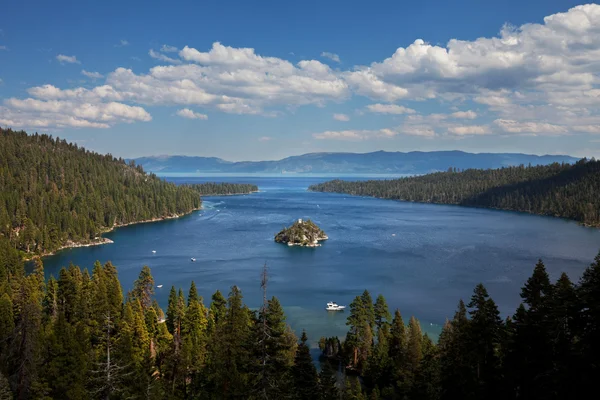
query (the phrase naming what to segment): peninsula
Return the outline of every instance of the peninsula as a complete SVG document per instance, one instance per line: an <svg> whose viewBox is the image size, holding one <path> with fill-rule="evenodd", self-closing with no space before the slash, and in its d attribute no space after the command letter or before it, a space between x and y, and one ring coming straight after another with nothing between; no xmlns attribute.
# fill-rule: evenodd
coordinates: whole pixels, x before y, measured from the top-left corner
<svg viewBox="0 0 600 400"><path fill-rule="evenodd" d="M316 247L320 246L320 241L329 239L323 230L320 229L315 223L310 220L306 220L298 219L292 226L284 228L283 230L276 234L274 240L279 243L285 243L290 246Z"/></svg>

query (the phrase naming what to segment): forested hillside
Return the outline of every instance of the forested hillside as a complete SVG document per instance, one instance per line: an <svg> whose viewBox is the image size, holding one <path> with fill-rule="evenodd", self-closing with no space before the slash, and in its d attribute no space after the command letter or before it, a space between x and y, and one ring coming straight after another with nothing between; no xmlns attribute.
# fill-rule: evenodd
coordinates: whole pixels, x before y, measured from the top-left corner
<svg viewBox="0 0 600 400"><path fill-rule="evenodd" d="M6 237L14 247L26 253L40 254L53 251L71 242L91 242L102 232L118 225L185 214L200 207L201 201L198 192L190 187L174 185L158 178L153 174L146 174L140 166L130 165L110 155L101 155L47 135L28 135L24 132L0 129L0 237Z"/></svg>
<svg viewBox="0 0 600 400"><path fill-rule="evenodd" d="M376 180L351 182L335 180L316 185L310 186L309 190L323 192L334 192L398 200L504 209L567 218L592 226L600 226L600 161L583 159L575 164L553 164L545 166L524 166L487 170L470 169L463 171L451 170L420 176L403 178L392 180Z"/></svg>
<svg viewBox="0 0 600 400"><path fill-rule="evenodd" d="M259 191L258 190L258 186L252 184L224 183L208 182L209 183L193 184L186 185L199 192L202 196L220 195L224 195L247 194Z"/></svg>
<svg viewBox="0 0 600 400"><path fill-rule="evenodd" d="M323 354L320 374L312 362L306 334L299 340L287 324L282 306L274 296L255 312L245 305L240 289L233 285L227 299L217 290L206 307L193 281L186 293L172 286L165 314L153 297L155 284L149 268L144 266L130 293L123 295L115 265L96 262L90 273L72 265L61 270L59 276L45 281L42 262L37 258L34 272L26 277L16 249L0 247L0 399L58 399L63 400L120 399L290 399L307 400L406 399L410 400L501 399L579 399L593 394L600 371L597 363L600 353L600 254L575 286L564 273L553 284L540 260L521 292L523 303L512 317L502 321L497 307L483 285L478 285L466 305L461 299L454 318L446 323L437 344L423 334L418 320L411 316L407 325L398 309L391 315L383 295L373 299L367 290L355 298L348 309L348 332L345 338L323 338L319 341Z"/></svg>

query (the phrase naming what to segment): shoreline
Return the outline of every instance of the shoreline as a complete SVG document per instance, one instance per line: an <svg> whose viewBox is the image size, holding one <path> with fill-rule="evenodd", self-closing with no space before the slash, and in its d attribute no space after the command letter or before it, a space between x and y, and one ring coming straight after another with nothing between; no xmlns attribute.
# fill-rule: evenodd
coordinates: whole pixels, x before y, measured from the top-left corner
<svg viewBox="0 0 600 400"><path fill-rule="evenodd" d="M474 205L468 205L457 203L449 203L425 201L421 201L384 197L379 197L370 195L356 194L352 194L344 192L326 191L320 191L307 189L307 191L314 193L324 193L344 195L355 197L373 198L376 199L393 201L409 203L424 204L437 205L454 206L475 209L481 209L508 212L512 212L536 216L547 217L555 219L561 219L567 221L576 223L582 227L600 229L600 224L590 224L574 219L559 215L538 213L522 210L518 210L506 208L491 207Z"/></svg>
<svg viewBox="0 0 600 400"><path fill-rule="evenodd" d="M114 243L114 241L110 239L102 237L101 235L114 231L115 229L132 225L157 222L175 219L192 214L193 212L201 210L202 206L191 210L188 212L180 214L176 214L139 221L131 222L123 224L114 224L113 227L102 230L94 240L87 242L78 242L68 241L67 243L56 250L38 255L34 255L30 257L24 257L23 261L30 261L37 258L41 258L54 255L60 251L73 248L88 247Z"/></svg>
<svg viewBox="0 0 600 400"><path fill-rule="evenodd" d="M37 258L41 258L51 256L63 250L74 248L98 246L98 245L111 244L115 242L110 239L102 237L101 235L114 231L115 229L132 225L157 222L175 219L192 214L194 212L202 209L202 204L199 208L194 208L188 212L180 214L174 214L167 216L132 222L121 224L115 224L111 227L100 231L94 240L85 242L77 242L69 241L57 249L51 252L47 252L39 255L26 256L22 259L26 262ZM217 195L216 194L211 196L223 196L245 195L259 192L259 190L246 193L237 193ZM212 197L209 195L201 195L201 197Z"/></svg>
<svg viewBox="0 0 600 400"><path fill-rule="evenodd" d="M232 196L236 196L247 195L261 192L258 190L255 191L239 193L219 194L201 194L202 197L213 197Z"/></svg>

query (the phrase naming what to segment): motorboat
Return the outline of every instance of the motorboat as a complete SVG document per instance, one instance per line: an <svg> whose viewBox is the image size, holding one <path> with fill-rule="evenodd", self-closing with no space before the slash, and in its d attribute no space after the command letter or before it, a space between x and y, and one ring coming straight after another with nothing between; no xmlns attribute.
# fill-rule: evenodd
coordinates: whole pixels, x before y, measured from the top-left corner
<svg viewBox="0 0 600 400"><path fill-rule="evenodd" d="M347 307L336 304L335 302L328 302L326 308L327 311L341 311L345 309Z"/></svg>
<svg viewBox="0 0 600 400"><path fill-rule="evenodd" d="M161 285L157 285L157 288L162 288L163 287L162 283Z"/></svg>
<svg viewBox="0 0 600 400"><path fill-rule="evenodd" d="M156 252L156 250L152 250L152 253L155 254Z"/></svg>
<svg viewBox="0 0 600 400"><path fill-rule="evenodd" d="M193 262L197 261L195 260L197 259L192 257L191 260Z"/></svg>

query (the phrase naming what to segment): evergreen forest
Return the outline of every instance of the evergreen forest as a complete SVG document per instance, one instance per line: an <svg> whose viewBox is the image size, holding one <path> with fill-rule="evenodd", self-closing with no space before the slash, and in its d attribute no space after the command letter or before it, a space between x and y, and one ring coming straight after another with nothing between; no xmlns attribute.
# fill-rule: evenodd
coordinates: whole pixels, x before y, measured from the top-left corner
<svg viewBox="0 0 600 400"><path fill-rule="evenodd" d="M188 289L171 287L166 313L154 299L155 283L149 268L144 266L129 292L123 294L115 265L96 262L90 271L71 265L61 270L58 277L45 280L42 260L36 258L34 272L26 276L18 251L5 243L0 249L0 399L340 399L557 399L580 398L593 391L599 374L600 338L600 253L575 285L564 273L553 283L540 260L521 290L522 303L512 316L502 320L496 304L481 283L466 302L459 301L454 317L446 322L437 343L423 333L416 317L404 319L399 310L389 310L383 295L373 299L367 290L355 298L347 311L347 337L320 338L318 342L322 353L319 373L313 362L306 332L298 332L300 339L288 326L283 308L276 297L267 298L267 275L263 272L264 301L258 310L249 309L238 287L232 286L226 297L217 290L206 303L193 282Z"/></svg>
<svg viewBox="0 0 600 400"><path fill-rule="evenodd" d="M252 184L208 182L207 183L195 184L188 184L184 185L193 189L203 196L233 195L244 194L248 194L258 192L258 186Z"/></svg>
<svg viewBox="0 0 600 400"><path fill-rule="evenodd" d="M536 166L521 166L487 170L471 169L460 171L450 167L447 172L439 172L425 175L389 180L348 181L334 180L310 186L308 190L320 192L332 192L416 202L450 204L465 206L491 208L524 212L541 215L560 217L574 220L589 226L600 226L600 161L583 159L574 164L555 164Z"/></svg>

